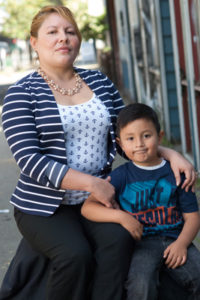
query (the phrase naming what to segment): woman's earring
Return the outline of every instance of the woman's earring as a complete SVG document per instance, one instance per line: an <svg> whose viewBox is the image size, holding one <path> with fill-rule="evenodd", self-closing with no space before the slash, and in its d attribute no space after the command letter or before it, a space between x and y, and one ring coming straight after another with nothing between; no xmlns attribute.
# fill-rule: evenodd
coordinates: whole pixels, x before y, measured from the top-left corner
<svg viewBox="0 0 200 300"><path fill-rule="evenodd" d="M33 56L33 60L32 61L34 66L38 67L39 65L39 57L37 52L34 48Z"/></svg>

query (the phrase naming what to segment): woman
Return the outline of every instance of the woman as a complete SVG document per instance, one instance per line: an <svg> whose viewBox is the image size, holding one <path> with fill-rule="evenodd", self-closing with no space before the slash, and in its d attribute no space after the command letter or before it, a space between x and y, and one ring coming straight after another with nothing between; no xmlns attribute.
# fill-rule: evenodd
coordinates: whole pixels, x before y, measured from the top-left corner
<svg viewBox="0 0 200 300"><path fill-rule="evenodd" d="M13 288L15 296L10 299L38 299L30 289L28 296L25 291L30 285L31 280L27 280L27 270L31 270L30 262L36 261L27 255L23 263L22 255L27 251L37 251L50 261L48 265L48 273L44 286L44 296L40 295L40 299L68 300L105 299L123 299L123 285L128 269L133 245L133 241L127 231L115 224L92 223L81 217L80 211L81 205L88 195L92 194L98 201L109 207L115 207L113 187L106 178L111 168L116 151L114 132L116 117L123 105L122 99L110 80L98 71L93 71L76 68L73 65L79 51L81 40L81 35L72 14L66 7L58 6L49 6L41 9L32 21L30 42L38 57L40 65L39 69L22 79L10 88L5 98L2 116L3 122L3 128L10 148L21 170L21 175L11 201L15 208L15 218L19 229L25 239L20 246L11 267L10 278L6 277L6 284L10 285L9 281L13 276L19 280ZM193 181L194 173L191 166L177 154L171 150L163 150L167 159L170 155L174 162L179 159L180 165L187 164L186 170L192 174L185 183ZM42 271L46 266L43 260L42 264ZM27 242L32 248L28 249ZM22 281L19 274L23 277Z"/></svg>

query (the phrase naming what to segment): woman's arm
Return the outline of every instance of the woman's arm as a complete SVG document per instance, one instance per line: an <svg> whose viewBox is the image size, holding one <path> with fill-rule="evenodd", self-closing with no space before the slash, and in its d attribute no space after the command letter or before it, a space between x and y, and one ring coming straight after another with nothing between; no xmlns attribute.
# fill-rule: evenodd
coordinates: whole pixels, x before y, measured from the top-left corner
<svg viewBox="0 0 200 300"><path fill-rule="evenodd" d="M60 183L63 177L69 169L67 165L54 160L53 156L48 155L48 150L51 155L58 144L59 148L59 155L61 152L66 156L66 150L60 146L61 142L56 142L55 136L58 137L59 131L59 126L47 117L42 119L36 125L36 120L35 111L40 110L40 106L36 109L29 90L19 85L12 85L9 89L4 100L4 103L2 113L2 124L5 136L14 158L22 173L31 178L40 184L51 188L58 189L60 188ZM42 134L39 130L41 126L46 127L54 136L50 142L41 141ZM45 113L48 117L48 106ZM44 130L43 134L48 134L48 132ZM51 123L49 126L48 122ZM60 123L61 130L62 128Z"/></svg>
<svg viewBox="0 0 200 300"><path fill-rule="evenodd" d="M192 187L192 191L194 191L196 179L196 173L194 168L192 164L187 160L179 153L176 151L172 149L161 146L159 146L159 155L163 157L170 162L170 164L175 176L177 187L181 182L180 173L184 173L186 178L181 187L187 191L188 191L190 187Z"/></svg>
<svg viewBox="0 0 200 300"><path fill-rule="evenodd" d="M115 207L115 203L114 199L115 191L113 185L109 184L110 178L109 176L107 180L103 179L86 174L70 168L63 178L62 182L61 183L61 188L67 190L65 189L80 190L90 192L93 197L107 207Z"/></svg>

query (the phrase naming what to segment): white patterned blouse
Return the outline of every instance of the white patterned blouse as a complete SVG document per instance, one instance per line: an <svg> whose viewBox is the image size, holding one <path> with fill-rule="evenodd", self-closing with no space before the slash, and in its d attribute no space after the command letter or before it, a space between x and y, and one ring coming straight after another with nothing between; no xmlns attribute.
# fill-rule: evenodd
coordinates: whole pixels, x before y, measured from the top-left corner
<svg viewBox="0 0 200 300"><path fill-rule="evenodd" d="M101 100L93 93L93 97L88 101L81 104L70 106L66 106L58 104L59 111L60 113L64 131L66 148L66 152L68 160L68 165L69 167L91 175L98 176L100 172L107 162L107 157L108 137L110 122L110 118L108 110ZM65 204L77 204L83 202L88 197L89 193L83 191L67 190L62 203Z"/></svg>

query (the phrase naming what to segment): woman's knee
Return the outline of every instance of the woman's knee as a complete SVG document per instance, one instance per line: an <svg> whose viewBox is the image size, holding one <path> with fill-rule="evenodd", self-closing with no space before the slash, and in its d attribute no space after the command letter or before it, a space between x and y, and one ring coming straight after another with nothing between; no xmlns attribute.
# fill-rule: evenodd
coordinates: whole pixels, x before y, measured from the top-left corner
<svg viewBox="0 0 200 300"><path fill-rule="evenodd" d="M101 269L107 269L109 274L110 270L116 270L116 272L120 272L121 276L124 277L127 275L134 247L134 241L130 234L123 228L119 224L112 224L112 223L105 227L103 223L101 228L99 228L98 235L95 236L95 240L96 246L95 256L98 261L98 267L101 271Z"/></svg>
<svg viewBox="0 0 200 300"><path fill-rule="evenodd" d="M121 225L112 223L106 223L108 224L103 224L102 227L100 238L104 243L107 243L112 245L114 249L126 249L126 252L129 248L133 249L134 241L133 239L127 230L122 227Z"/></svg>
<svg viewBox="0 0 200 300"><path fill-rule="evenodd" d="M86 265L84 266L91 265L93 262L93 258L92 251L90 249L82 248L78 248L80 249L76 249L76 251L74 251L71 257L71 262L72 260L74 264L75 263L78 266L82 266Z"/></svg>
<svg viewBox="0 0 200 300"><path fill-rule="evenodd" d="M93 257L90 248L84 247L77 248L71 249L65 247L61 247L54 257L52 258L52 262L55 267L56 265L56 268L70 268L76 270L76 269L85 268L90 268L93 263Z"/></svg>
<svg viewBox="0 0 200 300"><path fill-rule="evenodd" d="M134 249L135 242L134 240L127 230L125 229L120 225L116 224L111 224L114 225L115 225L110 231L108 227L107 234L108 234L107 239L111 242L107 242L111 244L111 252L113 252L113 256L117 255L124 258L123 260L124 264L130 264L131 259Z"/></svg>

